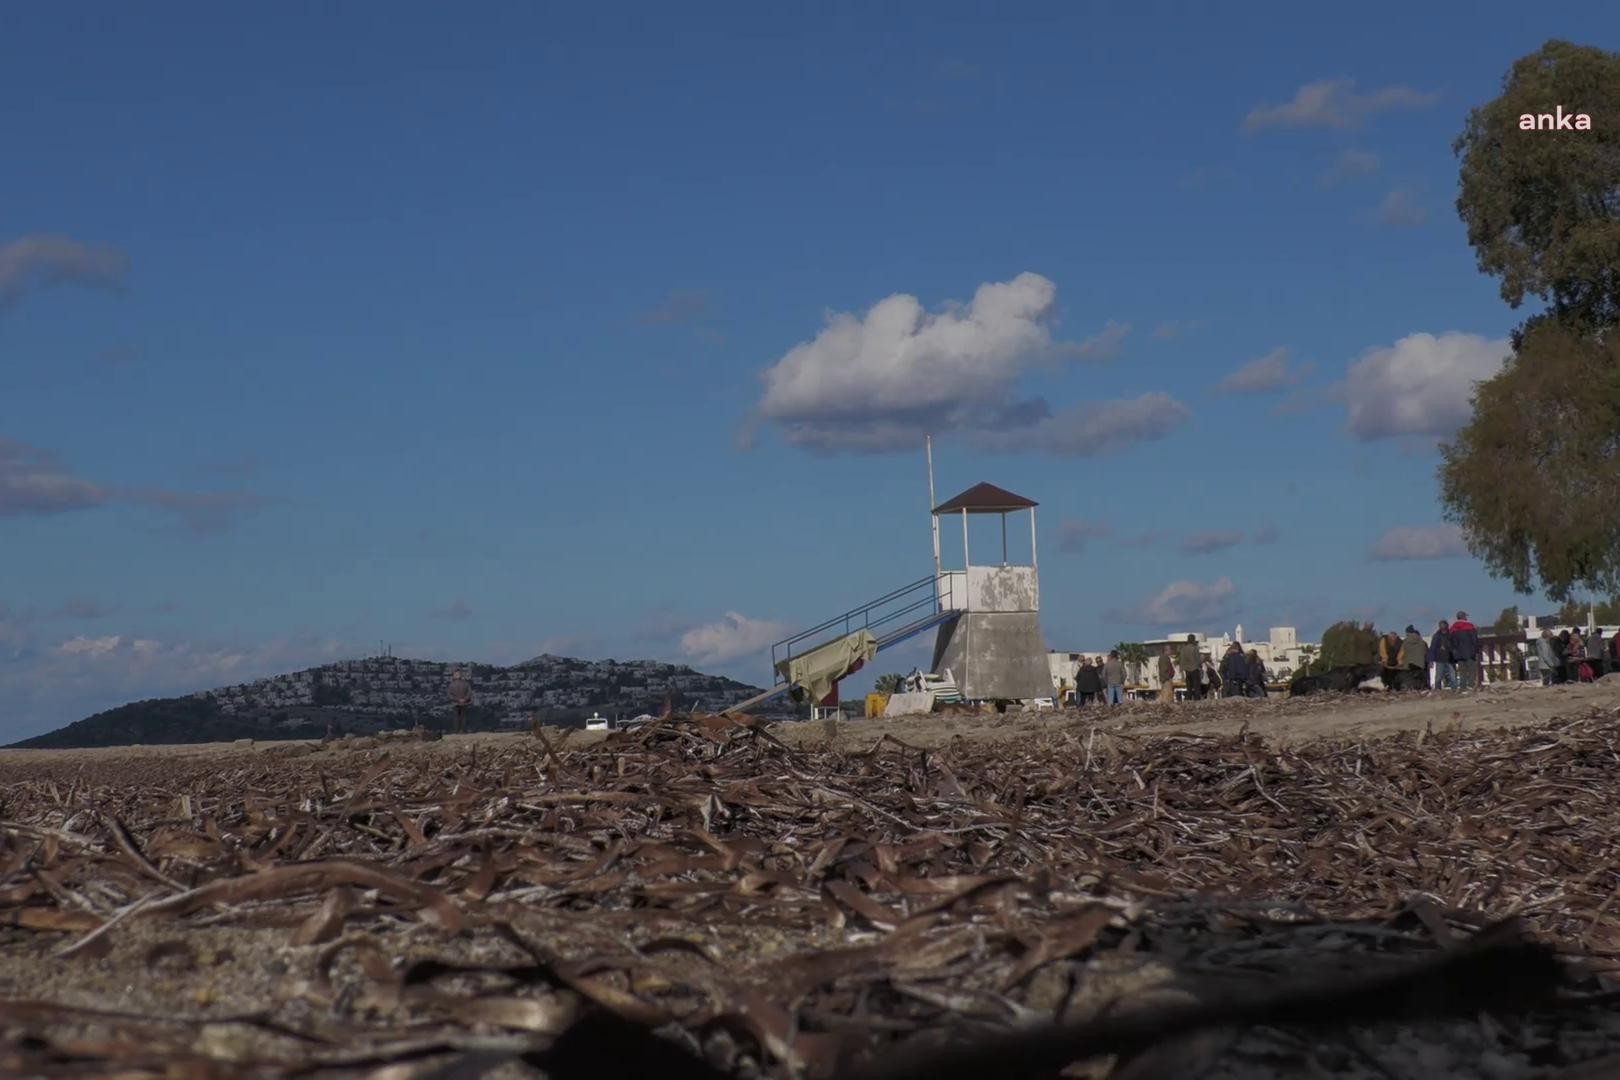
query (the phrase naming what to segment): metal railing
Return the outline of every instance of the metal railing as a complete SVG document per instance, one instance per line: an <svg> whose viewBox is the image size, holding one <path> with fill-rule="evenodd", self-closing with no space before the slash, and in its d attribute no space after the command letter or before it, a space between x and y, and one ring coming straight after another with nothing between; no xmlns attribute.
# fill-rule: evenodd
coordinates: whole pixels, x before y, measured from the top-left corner
<svg viewBox="0 0 1620 1080"><path fill-rule="evenodd" d="M940 619L942 615L955 612L950 577L930 575L774 644L770 650L774 684L785 682L779 668L780 663L862 629L872 633L882 642L896 640Z"/></svg>

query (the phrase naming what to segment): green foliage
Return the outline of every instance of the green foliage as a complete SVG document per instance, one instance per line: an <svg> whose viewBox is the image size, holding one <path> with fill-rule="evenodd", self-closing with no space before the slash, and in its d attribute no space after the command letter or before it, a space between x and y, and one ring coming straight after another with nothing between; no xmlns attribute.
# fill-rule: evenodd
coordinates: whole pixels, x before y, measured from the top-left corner
<svg viewBox="0 0 1620 1080"><path fill-rule="evenodd" d="M1323 632L1320 656L1315 665L1321 670L1330 670L1335 668L1376 663L1378 635L1372 623L1357 623L1354 619L1336 623Z"/></svg>
<svg viewBox="0 0 1620 1080"><path fill-rule="evenodd" d="M1441 498L1447 519L1461 526L1466 544L1493 575L1509 580L1518 592L1531 594L1537 581L1552 600L1567 600L1578 586L1602 594L1620 593L1620 333L1599 342L1554 322L1543 322L1527 332L1519 350L1500 374L1477 387L1472 420L1442 449Z"/></svg>
<svg viewBox="0 0 1620 1080"><path fill-rule="evenodd" d="M901 674L890 673L881 676L876 680L874 688L877 693L892 694L900 692L905 683L905 676Z"/></svg>
<svg viewBox="0 0 1620 1080"><path fill-rule="evenodd" d="M1521 626L1521 619L1519 608L1515 605L1503 609L1493 624L1493 631L1498 634L1511 634L1517 632Z"/></svg>
<svg viewBox="0 0 1620 1080"><path fill-rule="evenodd" d="M1476 388L1472 419L1443 450L1441 497L1447 519L1461 526L1467 546L1491 573L1529 595L1537 582L1554 601L1567 601L1576 589L1620 594L1620 335L1604 332L1620 322L1620 133L1611 118L1620 114L1620 54L1552 40L1512 66L1499 97L1472 111L1454 148L1460 159L1459 211L1482 272L1501 278L1501 296L1516 309L1531 295L1549 306L1513 333L1514 353L1501 373ZM1593 117L1591 131L1521 130L1521 116L1544 114L1558 106Z"/></svg>
<svg viewBox="0 0 1620 1080"><path fill-rule="evenodd" d="M1501 296L1516 309L1529 294L1549 302L1552 317L1568 325L1606 326L1620 319L1620 185L1615 184L1620 133L1613 120L1620 115L1620 54L1555 40L1514 63L1497 98L1472 111L1453 148L1461 160L1458 210L1482 272L1501 278ZM1521 115L1550 113L1560 103L1567 112L1586 113L1592 118L1592 130L1579 132L1520 130Z"/></svg>

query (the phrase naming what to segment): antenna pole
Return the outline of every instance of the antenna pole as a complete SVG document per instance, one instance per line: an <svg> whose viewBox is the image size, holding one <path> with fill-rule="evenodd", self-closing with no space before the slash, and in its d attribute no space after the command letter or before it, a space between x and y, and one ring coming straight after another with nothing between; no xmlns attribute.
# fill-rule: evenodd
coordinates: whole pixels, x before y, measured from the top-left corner
<svg viewBox="0 0 1620 1080"><path fill-rule="evenodd" d="M929 509L931 521L932 545L936 584L936 607L938 603L938 581L941 571L941 549L938 516L932 512L936 504L931 442L931 435L925 437L929 492Z"/></svg>

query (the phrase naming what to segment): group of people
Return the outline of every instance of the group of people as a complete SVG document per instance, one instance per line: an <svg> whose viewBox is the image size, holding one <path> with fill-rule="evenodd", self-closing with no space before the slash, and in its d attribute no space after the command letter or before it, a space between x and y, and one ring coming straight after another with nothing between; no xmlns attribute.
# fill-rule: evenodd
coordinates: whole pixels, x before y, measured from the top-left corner
<svg viewBox="0 0 1620 1080"><path fill-rule="evenodd" d="M1563 631L1555 636L1550 629L1543 629L1535 646L1539 670L1544 685L1592 681L1612 671L1620 671L1620 634L1606 640L1601 629L1597 627L1589 639L1576 629Z"/></svg>
<svg viewBox="0 0 1620 1080"><path fill-rule="evenodd" d="M1174 701L1176 679L1180 676L1186 687L1185 696L1189 701L1215 697L1265 697L1269 674L1263 661L1254 649L1245 651L1238 642L1231 643L1219 664L1204 655L1195 635L1188 635L1187 641L1178 648L1165 644L1157 661L1159 701ZM1127 680L1126 665L1118 650L1114 650L1095 664L1090 657L1083 657L1075 677L1075 704L1082 705L1100 701L1112 705L1122 704Z"/></svg>
<svg viewBox="0 0 1620 1080"><path fill-rule="evenodd" d="M1432 669L1432 689L1476 689L1480 684L1480 642L1477 628L1462 610L1453 621L1439 620L1436 631L1426 641L1413 625L1406 626L1404 635L1389 630L1378 638L1377 661L1385 688L1392 691L1430 689Z"/></svg>

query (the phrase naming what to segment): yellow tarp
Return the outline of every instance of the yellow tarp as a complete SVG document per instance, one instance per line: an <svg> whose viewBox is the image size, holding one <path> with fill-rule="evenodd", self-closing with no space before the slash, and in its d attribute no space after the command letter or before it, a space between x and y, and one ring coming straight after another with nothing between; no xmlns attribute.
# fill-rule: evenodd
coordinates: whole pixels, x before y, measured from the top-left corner
<svg viewBox="0 0 1620 1080"><path fill-rule="evenodd" d="M865 714L867 718L874 718L881 717L887 707L890 695L881 693L867 694Z"/></svg>
<svg viewBox="0 0 1620 1080"><path fill-rule="evenodd" d="M858 665L870 661L877 652L877 640L869 631L861 630L795 657L777 663L777 671L786 681L804 689L812 702L819 703L829 695L838 681Z"/></svg>

